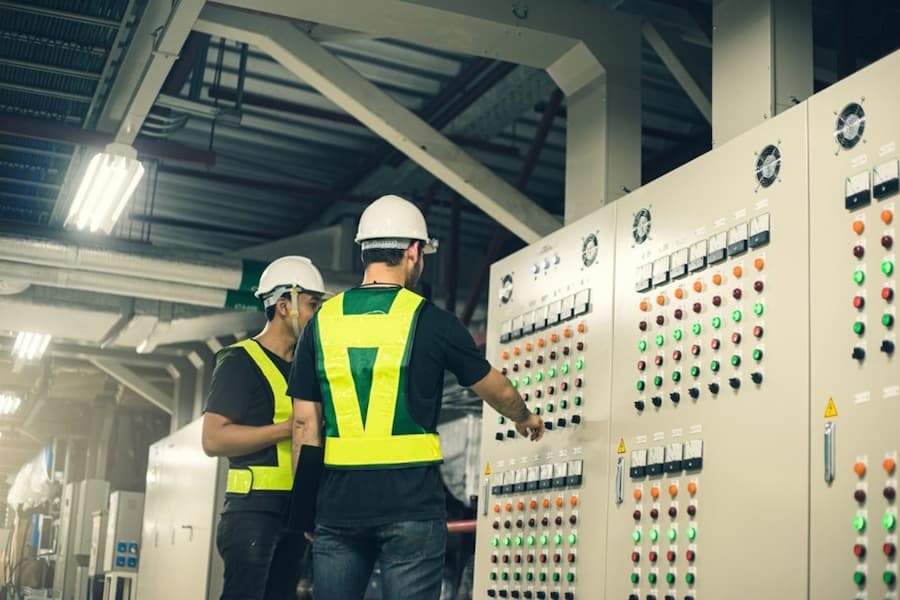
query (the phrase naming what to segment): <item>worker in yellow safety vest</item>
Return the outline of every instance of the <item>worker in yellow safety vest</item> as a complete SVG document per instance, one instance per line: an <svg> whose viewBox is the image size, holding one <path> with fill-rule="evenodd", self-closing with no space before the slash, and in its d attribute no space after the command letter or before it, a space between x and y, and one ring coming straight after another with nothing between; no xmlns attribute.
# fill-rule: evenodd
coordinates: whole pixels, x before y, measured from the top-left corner
<svg viewBox="0 0 900 600"><path fill-rule="evenodd" d="M487 362L468 331L454 315L437 307L412 290L423 273L425 255L434 252L438 243L428 235L425 219L417 207L399 196L381 196L363 211L356 236L365 270L362 284L327 301L306 327L297 346L287 392L293 397L295 455L303 445L319 446L324 420L324 469L320 479L313 546L314 596L316 600L361 600L377 560L381 567L384 600L436 600L440 595L446 536L445 494L439 470L442 454L437 432L445 369L516 425L517 432L537 442L543 434L543 421L529 410L510 382Z"/></svg>
<svg viewBox="0 0 900 600"><path fill-rule="evenodd" d="M285 532L283 526L293 482L291 463L291 398L286 394L287 381L298 335L319 307L325 291L323 277L309 259L299 256L285 256L274 261L262 273L256 294L264 305L267 321L264 329L257 336L226 347L218 353L204 416L202 440L204 450L208 455L229 457L225 505L217 533L217 546L225 564L223 600L294 600L306 543L302 536Z"/></svg>

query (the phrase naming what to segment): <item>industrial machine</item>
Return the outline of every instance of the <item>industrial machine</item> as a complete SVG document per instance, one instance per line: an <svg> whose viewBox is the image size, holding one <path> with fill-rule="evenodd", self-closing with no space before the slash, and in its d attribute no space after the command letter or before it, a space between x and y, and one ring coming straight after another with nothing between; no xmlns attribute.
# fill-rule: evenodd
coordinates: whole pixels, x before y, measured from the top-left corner
<svg viewBox="0 0 900 600"><path fill-rule="evenodd" d="M101 600L103 588L103 559L106 546L106 537L108 517L108 510L102 509L95 511L92 515L92 527L90 553L88 566L89 588L86 596L88 600Z"/></svg>
<svg viewBox="0 0 900 600"><path fill-rule="evenodd" d="M812 346L810 423L811 489L811 598L896 599L898 570L897 541L897 463L900 444L900 365L897 354L897 324L896 221L898 217L898 144L900 140L900 80L900 52L894 54L827 89L809 100L811 290L812 294L811 341Z"/></svg>
<svg viewBox="0 0 900 600"><path fill-rule="evenodd" d="M134 597L136 577L139 565L144 499L144 494L136 492L117 491L110 494L107 529L105 535L105 546L102 557L104 580L103 599L128 600Z"/></svg>
<svg viewBox="0 0 900 600"><path fill-rule="evenodd" d="M898 600L897 478L900 371L896 355L896 211L900 196L899 52L877 63L671 173L497 263L492 269L487 354L548 424L546 440L533 445L516 437L513 426L487 408L483 424L482 467L474 591L475 598L663 600L825 599Z"/></svg>
<svg viewBox="0 0 900 600"><path fill-rule="evenodd" d="M82 481L67 483L63 490L60 512L60 521L56 563L54 574L54 590L62 600L81 600L86 596L88 587L88 571L92 526L92 515L95 511L106 508L109 494L109 482L101 480L87 479Z"/></svg>

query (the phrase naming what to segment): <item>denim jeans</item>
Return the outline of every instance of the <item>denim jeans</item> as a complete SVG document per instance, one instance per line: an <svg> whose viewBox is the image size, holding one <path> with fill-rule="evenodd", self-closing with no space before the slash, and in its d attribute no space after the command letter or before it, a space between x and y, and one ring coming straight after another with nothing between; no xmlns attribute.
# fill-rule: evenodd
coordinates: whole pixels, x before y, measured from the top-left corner
<svg viewBox="0 0 900 600"><path fill-rule="evenodd" d="M221 600L296 600L296 587L301 574L301 565L307 541L302 536L283 532L283 519L277 514L265 512L235 511L223 513L217 532L217 547L225 565L224 584Z"/></svg>
<svg viewBox="0 0 900 600"><path fill-rule="evenodd" d="M363 598L376 561L382 569L383 600L438 600L440 596L447 531L445 520L399 522L380 526L345 528L316 525L313 546L314 600L359 600Z"/></svg>

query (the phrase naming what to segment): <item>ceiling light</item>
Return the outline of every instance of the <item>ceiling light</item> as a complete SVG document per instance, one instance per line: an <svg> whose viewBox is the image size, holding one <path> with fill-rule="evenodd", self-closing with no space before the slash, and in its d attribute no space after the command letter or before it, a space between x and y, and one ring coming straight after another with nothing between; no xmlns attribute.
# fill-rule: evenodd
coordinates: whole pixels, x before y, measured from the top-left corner
<svg viewBox="0 0 900 600"><path fill-rule="evenodd" d="M51 340L51 335L24 331L19 333L14 344L12 351L12 356L25 360L32 360L41 358L46 350Z"/></svg>
<svg viewBox="0 0 900 600"><path fill-rule="evenodd" d="M8 392L2 392L0 395L0 416L10 416L16 413L21 405L21 397L16 394Z"/></svg>
<svg viewBox="0 0 900 600"><path fill-rule="evenodd" d="M88 228L93 232L101 230L109 234L144 174L144 167L137 159L136 151L131 146L113 143L108 145L104 152L98 153L92 157L77 191L65 224L81 230Z"/></svg>

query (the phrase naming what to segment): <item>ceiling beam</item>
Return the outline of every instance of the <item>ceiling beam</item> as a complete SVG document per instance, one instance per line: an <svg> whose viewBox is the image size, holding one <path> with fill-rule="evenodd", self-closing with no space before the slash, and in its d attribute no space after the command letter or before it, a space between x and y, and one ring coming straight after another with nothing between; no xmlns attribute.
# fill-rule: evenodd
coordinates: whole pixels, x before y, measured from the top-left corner
<svg viewBox="0 0 900 600"><path fill-rule="evenodd" d="M170 416L174 414L175 403L173 398L146 380L129 368L115 361L100 359L89 359L90 363L152 404Z"/></svg>
<svg viewBox="0 0 900 600"><path fill-rule="evenodd" d="M413 113L394 100L338 58L287 21L257 14L245 14L221 8L206 7L195 27L201 31L254 45L267 52L290 71L387 140L438 178L497 220L505 223L510 230L527 242L534 242L558 228L559 221L505 181L490 171Z"/></svg>
<svg viewBox="0 0 900 600"><path fill-rule="evenodd" d="M646 21L642 27L642 33L644 38L651 46L707 122L712 124L712 107L711 100L687 68L684 61L678 56L672 46L652 23Z"/></svg>

